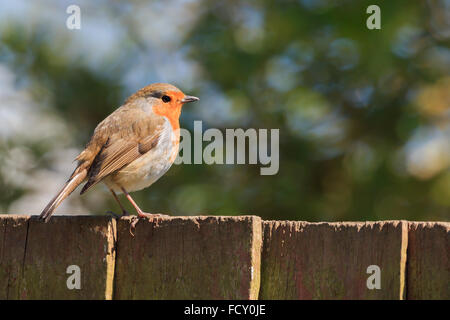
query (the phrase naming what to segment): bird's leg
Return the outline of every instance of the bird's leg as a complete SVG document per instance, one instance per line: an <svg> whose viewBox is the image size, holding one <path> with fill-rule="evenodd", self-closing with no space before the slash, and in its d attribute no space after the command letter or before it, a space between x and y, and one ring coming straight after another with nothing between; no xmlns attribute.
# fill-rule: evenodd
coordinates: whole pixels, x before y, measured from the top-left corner
<svg viewBox="0 0 450 320"><path fill-rule="evenodd" d="M141 209L139 207L126 190L122 187L121 189L127 198L136 210L139 218L146 218L165 217L169 217L168 215L158 214L147 213L145 212Z"/></svg>
<svg viewBox="0 0 450 320"><path fill-rule="evenodd" d="M121 203L116 193L110 188L109 189L113 196L119 205L122 211L122 216L128 216L129 214L128 212ZM114 212L110 211L107 212L111 214L115 217L118 218L120 218L121 216L116 215Z"/></svg>
<svg viewBox="0 0 450 320"><path fill-rule="evenodd" d="M127 198L136 210L138 215L138 219L136 219L132 222L131 226L134 230L135 226L139 220L139 218L149 218L151 219L160 217L161 218L166 217L170 217L167 215L146 213L142 211L126 190L122 187L122 191Z"/></svg>

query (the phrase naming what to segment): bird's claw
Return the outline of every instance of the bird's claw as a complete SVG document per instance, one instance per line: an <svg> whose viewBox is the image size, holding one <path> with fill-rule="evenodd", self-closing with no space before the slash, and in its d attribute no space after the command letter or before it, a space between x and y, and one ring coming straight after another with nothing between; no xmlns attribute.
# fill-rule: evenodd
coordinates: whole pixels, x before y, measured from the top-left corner
<svg viewBox="0 0 450 320"><path fill-rule="evenodd" d="M138 217L142 218L146 218L150 220L154 219L155 218L168 218L171 216L162 214L142 213L140 213L139 212Z"/></svg>
<svg viewBox="0 0 450 320"><path fill-rule="evenodd" d="M135 229L136 225L139 220L139 217L133 216L132 220L130 224L130 228L129 230L130 234L134 237L134 233L133 232Z"/></svg>
<svg viewBox="0 0 450 320"><path fill-rule="evenodd" d="M117 219L120 219L122 217L127 216L130 214L126 211L124 211L123 210L122 215L116 214L115 212L111 211L107 211L106 213Z"/></svg>
<svg viewBox="0 0 450 320"><path fill-rule="evenodd" d="M130 226L130 233L134 238L134 233L131 231L134 231L136 227L136 225L139 221L141 218L145 218L151 221L156 218L168 218L171 216L162 214L141 213L138 213L138 216L134 216L132 219Z"/></svg>

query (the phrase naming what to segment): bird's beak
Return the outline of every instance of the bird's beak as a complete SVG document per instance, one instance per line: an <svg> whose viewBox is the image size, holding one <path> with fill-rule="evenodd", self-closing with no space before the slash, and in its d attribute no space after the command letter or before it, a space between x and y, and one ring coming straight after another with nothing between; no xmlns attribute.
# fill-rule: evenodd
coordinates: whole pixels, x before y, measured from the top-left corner
<svg viewBox="0 0 450 320"><path fill-rule="evenodd" d="M200 100L198 97L192 96L188 96L186 95L181 101L181 103L185 104L184 103L194 102Z"/></svg>

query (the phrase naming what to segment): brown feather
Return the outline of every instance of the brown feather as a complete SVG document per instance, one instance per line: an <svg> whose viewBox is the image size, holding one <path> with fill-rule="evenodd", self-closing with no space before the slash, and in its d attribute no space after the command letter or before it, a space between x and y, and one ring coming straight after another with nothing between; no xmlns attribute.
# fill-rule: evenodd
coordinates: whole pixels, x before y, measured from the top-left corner
<svg viewBox="0 0 450 320"><path fill-rule="evenodd" d="M124 108L128 112L118 117L113 114L109 117L97 127L91 140L94 144L89 147L93 150L99 150L91 164L88 175L88 181L81 191L81 195L90 188L109 175L121 169L141 156L152 149L156 145L163 130L164 118L149 117L142 109L133 109L133 107ZM103 145L99 148L96 144L101 141L105 141ZM121 128L121 131L111 131L111 128ZM132 119L140 119L138 120L130 121ZM103 137L109 135L107 139Z"/></svg>
<svg viewBox="0 0 450 320"><path fill-rule="evenodd" d="M70 195L86 178L87 174L86 170L79 171L77 168L72 176L66 183L64 186L52 200L48 204L44 209L40 215L39 219L45 221L43 222L48 222L52 214L62 201Z"/></svg>

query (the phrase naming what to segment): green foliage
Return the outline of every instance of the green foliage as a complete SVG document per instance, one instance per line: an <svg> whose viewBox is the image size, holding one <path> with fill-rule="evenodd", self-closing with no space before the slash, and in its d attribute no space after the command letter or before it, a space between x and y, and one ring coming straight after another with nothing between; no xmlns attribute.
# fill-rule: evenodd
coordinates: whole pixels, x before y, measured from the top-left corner
<svg viewBox="0 0 450 320"><path fill-rule="evenodd" d="M417 166L409 154L422 146L417 140L423 130L442 132L448 146L450 126L448 89L450 64L449 39L436 34L429 23L437 20L439 2L381 1L382 30L367 30L366 25L368 1L210 1L202 1L201 10L192 9L193 23L173 49L187 53L188 59L198 67L195 83L189 83L190 93L201 97L199 104L183 111L182 126L192 130L192 119L205 120L205 127L232 128L280 128L280 170L276 176L259 176L259 167L252 165L184 165L172 167L168 174L149 189L136 193L136 201L151 212L168 212L178 215L211 214L255 214L267 219L318 220L448 219L450 211L448 196L450 160L434 159L431 153ZM125 96L138 88L130 88L124 79L127 69L136 68L140 56L150 61L152 54L158 55L158 46L149 43L130 21L130 12L102 8L122 28L124 35L115 49L101 64L94 65L82 54L72 54L66 47L71 41L71 36L59 37L42 22L31 33L16 21L2 31L0 41L0 63L6 64L16 75L18 84L32 92L33 100L43 103L71 126L74 140L63 145L81 148L98 122L121 104ZM218 99L217 91L231 105L223 119L217 116L214 122L200 117ZM6 209L25 192L22 188L9 186L0 181L1 206ZM41 165L45 166L45 149L29 145ZM151 76L141 86L166 79ZM104 212L115 205L111 201L104 204ZM0 146L2 152L9 147L5 144ZM184 83L175 83L183 89Z"/></svg>

